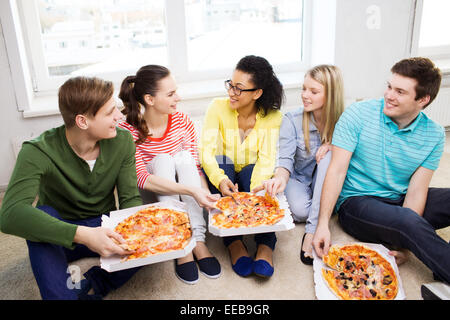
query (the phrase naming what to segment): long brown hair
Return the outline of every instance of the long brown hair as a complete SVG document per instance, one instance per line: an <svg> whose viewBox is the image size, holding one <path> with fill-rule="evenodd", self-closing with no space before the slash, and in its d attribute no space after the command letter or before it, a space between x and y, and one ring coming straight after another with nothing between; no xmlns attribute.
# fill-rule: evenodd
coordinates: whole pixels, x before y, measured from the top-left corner
<svg viewBox="0 0 450 320"><path fill-rule="evenodd" d="M139 144L143 142L147 139L149 132L147 125L143 117L142 108L146 107L144 99L144 95L148 94L155 96L158 90L158 84L160 80L170 75L170 71L166 67L158 65L148 65L140 68L135 76L127 76L122 82L119 97L123 102L124 106L122 113L126 115L126 121L138 130L139 137L135 144Z"/></svg>
<svg viewBox="0 0 450 320"><path fill-rule="evenodd" d="M338 67L331 65L318 65L307 72L305 76L309 75L313 79L323 85L325 90L325 101L324 106L325 124L323 132L320 133L321 143L331 143L335 126L340 116L344 110L344 92L342 75L340 70ZM305 145L308 153L310 153L309 132L309 122L314 120L312 118L313 112L303 112L303 129Z"/></svg>

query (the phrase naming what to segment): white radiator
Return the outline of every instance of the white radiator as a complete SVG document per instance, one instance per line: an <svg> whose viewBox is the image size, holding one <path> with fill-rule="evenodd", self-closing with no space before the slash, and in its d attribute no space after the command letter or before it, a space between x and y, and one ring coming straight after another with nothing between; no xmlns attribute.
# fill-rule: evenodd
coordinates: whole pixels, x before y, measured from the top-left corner
<svg viewBox="0 0 450 320"><path fill-rule="evenodd" d="M425 109L424 113L432 119L444 127L450 127L450 87L445 87L440 89L439 93L435 100Z"/></svg>

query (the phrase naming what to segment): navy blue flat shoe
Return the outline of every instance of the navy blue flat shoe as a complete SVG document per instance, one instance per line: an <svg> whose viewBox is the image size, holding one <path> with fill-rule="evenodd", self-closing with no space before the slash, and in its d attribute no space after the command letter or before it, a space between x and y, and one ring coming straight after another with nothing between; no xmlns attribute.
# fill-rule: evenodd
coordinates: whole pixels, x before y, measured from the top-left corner
<svg viewBox="0 0 450 320"><path fill-rule="evenodd" d="M214 257L208 257L198 260L194 257L195 261L198 263L199 271L207 277L212 279L219 278L221 274L221 268L220 264L216 258Z"/></svg>
<svg viewBox="0 0 450 320"><path fill-rule="evenodd" d="M258 260L255 260L254 263L253 272L257 275L263 277L270 277L272 276L274 272L274 268L266 261L262 259Z"/></svg>
<svg viewBox="0 0 450 320"><path fill-rule="evenodd" d="M178 265L176 260L174 260L175 266L175 273L178 279L187 284L194 284L198 282L199 278L197 265L196 265L195 261L192 261Z"/></svg>
<svg viewBox="0 0 450 320"><path fill-rule="evenodd" d="M232 269L240 276L245 277L250 275L253 271L253 259L249 257L245 256L243 256L238 259L234 265L232 263Z"/></svg>

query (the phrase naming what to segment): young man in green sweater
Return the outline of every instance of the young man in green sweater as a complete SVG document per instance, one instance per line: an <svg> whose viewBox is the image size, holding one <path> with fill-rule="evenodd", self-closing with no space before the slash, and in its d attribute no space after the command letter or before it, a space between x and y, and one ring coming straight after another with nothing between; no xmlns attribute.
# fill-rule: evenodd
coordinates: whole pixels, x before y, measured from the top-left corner
<svg viewBox="0 0 450 320"><path fill-rule="evenodd" d="M124 255L128 253L118 245L124 241L120 235L109 229L101 228L101 215L116 209L114 190L116 186L120 209L142 205L137 186L135 163L135 146L129 132L115 127L122 115L115 105L112 83L96 78L77 77L67 80L61 87L58 94L60 111L65 125L44 132L36 139L24 142L20 152L5 195L0 213L0 231L26 238L32 268L43 299L64 299L103 298L109 291L121 287L139 268L109 273L97 266L91 268L85 275L86 279L72 284L68 270L68 263L84 257L107 256L114 254ZM36 208L32 206L37 194L39 198Z"/></svg>

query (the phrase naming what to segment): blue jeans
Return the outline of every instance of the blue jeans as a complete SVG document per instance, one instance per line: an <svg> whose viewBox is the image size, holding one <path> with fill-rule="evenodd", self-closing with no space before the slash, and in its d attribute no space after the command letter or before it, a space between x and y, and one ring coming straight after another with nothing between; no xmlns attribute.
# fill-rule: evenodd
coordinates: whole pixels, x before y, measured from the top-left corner
<svg viewBox="0 0 450 320"><path fill-rule="evenodd" d="M402 207L404 197L397 200L368 196L351 197L344 201L338 211L340 224L346 232L361 241L379 243L409 250L431 270L438 279L450 283L450 244L437 235L434 230L444 228L450 225L450 189L438 188L429 188L428 196L423 216L419 215L411 209Z"/></svg>
<svg viewBox="0 0 450 320"><path fill-rule="evenodd" d="M251 177L253 172L254 164L250 164L245 167L238 173L235 170L234 164L231 159L225 156L216 156L216 159L219 165L219 166L233 183L234 184L238 184L239 191L246 192L250 192ZM274 232L265 233L255 234L254 239L257 245L264 244L274 250L277 239ZM230 245L234 241L243 239L243 235L234 236L224 237L223 240L224 245L226 246ZM220 192L207 178L209 189L213 194L218 193L220 194Z"/></svg>
<svg viewBox="0 0 450 320"><path fill-rule="evenodd" d="M68 249L59 245L43 242L36 242L27 240L30 262L42 299L60 300L74 300L78 299L78 293L73 285L69 285L70 281L70 275L68 272L68 263L87 257L99 257L99 255L83 245L77 244L73 250ZM110 273L102 269L98 266L94 266L84 274L85 278L90 282L95 293L104 296L113 289L117 289L132 277L139 269L139 267ZM56 210L49 206L39 206L37 208L58 219L73 224L91 227L97 227L101 225L101 216L88 219L74 221L70 221L62 219Z"/></svg>

